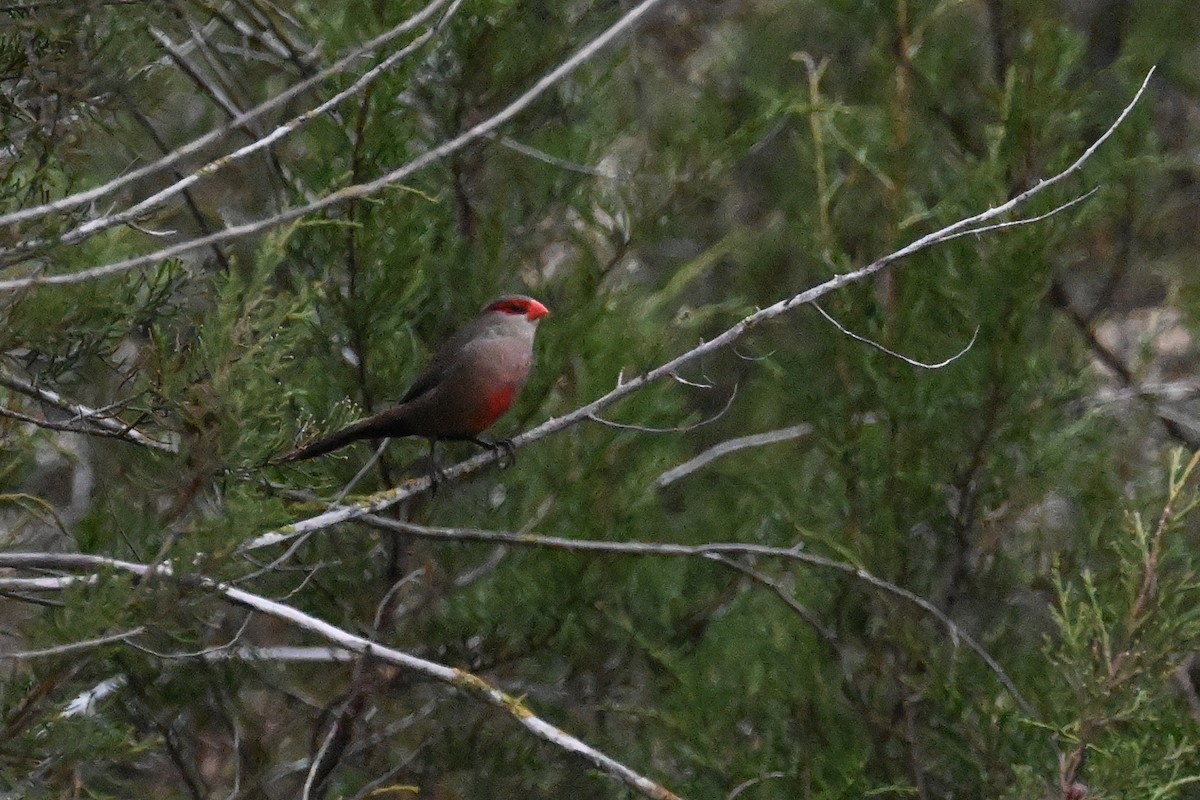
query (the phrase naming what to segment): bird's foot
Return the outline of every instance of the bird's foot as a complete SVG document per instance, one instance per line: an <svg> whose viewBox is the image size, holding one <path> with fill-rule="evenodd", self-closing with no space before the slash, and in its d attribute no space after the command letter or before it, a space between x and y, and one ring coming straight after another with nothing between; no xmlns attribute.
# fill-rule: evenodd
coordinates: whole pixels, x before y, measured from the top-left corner
<svg viewBox="0 0 1200 800"><path fill-rule="evenodd" d="M494 452L498 451L502 451L497 461L502 469L515 465L516 461L515 450L513 443L511 439L503 439L493 442L477 437L473 437L468 440L479 446L486 448Z"/></svg>
<svg viewBox="0 0 1200 800"><path fill-rule="evenodd" d="M517 452L516 447L512 446L512 439L498 439L488 444L488 449L495 451L500 450L500 457L496 459L496 463L500 465L500 469L507 469L517 463Z"/></svg>
<svg viewBox="0 0 1200 800"><path fill-rule="evenodd" d="M445 472L440 468L435 460L431 459L428 466L428 476L430 483L430 487L431 495L436 496L439 487L447 478Z"/></svg>
<svg viewBox="0 0 1200 800"><path fill-rule="evenodd" d="M516 464L515 448L511 439L501 439L494 443L493 448L503 451L497 462L501 469L505 469Z"/></svg>

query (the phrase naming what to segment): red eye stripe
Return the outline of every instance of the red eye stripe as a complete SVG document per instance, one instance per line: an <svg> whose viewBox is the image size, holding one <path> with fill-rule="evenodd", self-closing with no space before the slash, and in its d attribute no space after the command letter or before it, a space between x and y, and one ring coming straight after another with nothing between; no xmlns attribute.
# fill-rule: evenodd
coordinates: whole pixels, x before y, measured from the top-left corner
<svg viewBox="0 0 1200 800"><path fill-rule="evenodd" d="M549 314L549 310L541 303L531 298L518 297L503 299L493 303L487 307L485 311L497 311L508 314L526 316L532 321L539 319Z"/></svg>

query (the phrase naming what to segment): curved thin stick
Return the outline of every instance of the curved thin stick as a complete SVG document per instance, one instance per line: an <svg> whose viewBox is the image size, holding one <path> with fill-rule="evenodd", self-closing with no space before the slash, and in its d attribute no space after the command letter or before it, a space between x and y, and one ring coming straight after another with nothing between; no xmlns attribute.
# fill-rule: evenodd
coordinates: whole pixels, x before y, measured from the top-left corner
<svg viewBox="0 0 1200 800"><path fill-rule="evenodd" d="M955 642L962 642L983 661L1025 715L1034 720L1041 718L996 660L985 648L928 599L852 564L797 549L731 542L690 545L650 542L624 542L584 540L468 528L451 528L421 525L372 515L366 519L372 525L419 538L446 541L466 541L528 547L540 547L566 551L627 555L670 557L700 557L722 564L727 556L746 555L788 560L840 572L890 595L900 598L917 607L936 620L947 630Z"/></svg>
<svg viewBox="0 0 1200 800"><path fill-rule="evenodd" d="M939 362L928 363L917 360L890 349L880 343L849 330L822 308L817 302L810 304L828 321L832 324L843 334L855 340L865 344L915 367L932 370L940 369L954 362L967 353L973 346L976 341L980 328L977 326L969 342L957 353Z"/></svg>
<svg viewBox="0 0 1200 800"><path fill-rule="evenodd" d="M175 578L222 597L231 602L286 622L336 644L346 650L396 665L460 690L493 707L504 711L520 725L539 739L580 757L643 796L657 800L679 800L677 795L561 729L536 716L521 698L508 695L472 673L415 656L400 650L382 645L344 630L292 607L203 576L176 576L168 564L150 565L90 554L25 552L21 553L0 553L0 567L23 569L45 568L93 571L112 570L129 573L143 578L158 577Z"/></svg>
<svg viewBox="0 0 1200 800"><path fill-rule="evenodd" d="M627 32L665 0L645 0L556 67L498 113L392 171L369 182L345 187L309 204L292 208L270 217L233 226L140 256L72 273L48 276L40 275L0 282L0 291L11 291L39 286L72 285L110 277L165 260L193 250L267 230L350 200L370 196L401 182L414 174L456 152L475 140L485 137L523 111L569 74L594 57L616 39Z"/></svg>
<svg viewBox="0 0 1200 800"><path fill-rule="evenodd" d="M837 275L820 284L754 312L717 336L634 378L620 381L612 391L562 416L551 419L511 440L513 447L524 446L590 418L609 406L659 380L679 374L681 368L731 344L756 327L797 308L811 303L840 288L863 280L907 258L952 238L960 232L989 222L1011 211L1079 169L1103 142L1107 141L1141 98L1155 70L1151 69L1134 97L1108 129L1072 164L1062 172L1037 184L1004 204L958 221L931 233L861 268ZM388 508L428 489L430 485L429 477L420 477L370 496L357 503L340 507L257 536L242 545L238 552L245 552L277 544ZM498 459L494 451L474 456L442 471L448 479L473 472ZM640 9L657 0L647 0ZM0 289L11 288L0 282Z"/></svg>
<svg viewBox="0 0 1200 800"><path fill-rule="evenodd" d="M454 0L440 21L410 43L385 58L378 64L363 74L348 87L317 106L278 126L270 133L233 152L212 161L190 174L119 213L91 220L59 238L62 244L74 244L98 232L135 219L163 205L168 199L185 191L192 185L231 164L265 148L304 126L322 114L362 91L383 73L424 45L441 30L462 4L463 0Z"/></svg>
<svg viewBox="0 0 1200 800"><path fill-rule="evenodd" d="M0 226L5 226L68 210L91 203L133 182L174 166L187 157L199 152L238 128L282 106L330 78L344 71L362 58L415 28L435 14L448 0L432 0L429 4L419 12L393 28L352 51L324 69L304 80L291 86L271 99L238 115L223 126L194 140L152 163L126 173L102 185L41 205L18 210L0 216Z"/></svg>

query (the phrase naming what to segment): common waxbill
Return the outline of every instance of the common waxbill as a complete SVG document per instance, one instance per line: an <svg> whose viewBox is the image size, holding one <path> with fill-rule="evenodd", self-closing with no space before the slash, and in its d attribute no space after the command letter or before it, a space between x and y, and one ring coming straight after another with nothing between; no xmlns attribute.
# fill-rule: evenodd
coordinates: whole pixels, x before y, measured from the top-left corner
<svg viewBox="0 0 1200 800"><path fill-rule="evenodd" d="M503 446L511 452L511 444L489 442L477 437L509 410L525 383L532 365L534 337L539 321L550 312L541 302L526 296L506 295L493 300L471 321L443 344L428 366L399 401L399 405L352 424L336 432L302 446L276 459L277 464L317 457L359 440L417 436L429 439L431 460L438 440L465 440L493 450Z"/></svg>

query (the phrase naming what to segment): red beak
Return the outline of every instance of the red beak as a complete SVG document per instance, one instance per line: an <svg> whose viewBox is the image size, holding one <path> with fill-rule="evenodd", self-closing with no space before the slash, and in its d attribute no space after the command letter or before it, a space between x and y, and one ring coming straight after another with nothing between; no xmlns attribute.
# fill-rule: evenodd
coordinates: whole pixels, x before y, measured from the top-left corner
<svg viewBox="0 0 1200 800"><path fill-rule="evenodd" d="M537 300L530 300L526 313L527 318L531 321L535 321L550 314L549 309Z"/></svg>

